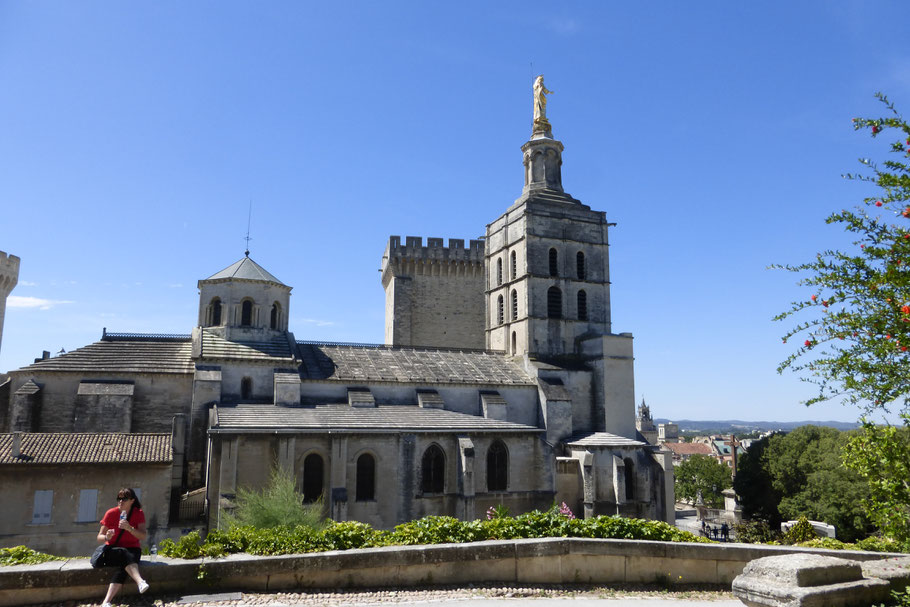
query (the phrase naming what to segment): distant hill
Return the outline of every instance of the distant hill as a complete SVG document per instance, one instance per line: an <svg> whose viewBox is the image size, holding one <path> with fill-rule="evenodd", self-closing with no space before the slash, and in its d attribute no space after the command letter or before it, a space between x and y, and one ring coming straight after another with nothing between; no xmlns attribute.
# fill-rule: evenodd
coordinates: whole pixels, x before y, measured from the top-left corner
<svg viewBox="0 0 910 607"><path fill-rule="evenodd" d="M672 422L678 424L680 432L696 432L704 434L744 434L756 431L780 430L788 432L800 426L811 425L832 427L842 431L854 429L859 427L859 423L851 422L827 421L806 421L788 422L766 421L718 420L670 420L663 418L654 418L655 424Z"/></svg>

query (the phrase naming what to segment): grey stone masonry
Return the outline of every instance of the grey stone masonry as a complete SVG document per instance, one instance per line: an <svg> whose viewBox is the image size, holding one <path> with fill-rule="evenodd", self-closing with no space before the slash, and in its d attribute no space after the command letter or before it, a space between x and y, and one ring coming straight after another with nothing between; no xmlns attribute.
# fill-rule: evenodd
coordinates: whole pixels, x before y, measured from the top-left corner
<svg viewBox="0 0 910 607"><path fill-rule="evenodd" d="M428 238L425 247L421 237L407 237L403 246L399 236L391 236L382 259L382 283L386 293L386 309L385 342L390 345L452 347L457 348L484 348L483 326L485 321L483 302L484 268L484 242L479 240L471 240L467 248L463 239L449 239L448 247L444 246L442 238Z"/></svg>
<svg viewBox="0 0 910 607"><path fill-rule="evenodd" d="M858 562L836 557L809 554L764 557L750 562L732 584L734 595L749 607L833 607L857 605L870 605L883 600L887 597L890 586L886 580L864 578L862 565Z"/></svg>
<svg viewBox="0 0 910 607"><path fill-rule="evenodd" d="M8 254L0 250L0 347L2 347L2 337L7 297L17 284L20 264L20 258L14 255L6 255Z"/></svg>

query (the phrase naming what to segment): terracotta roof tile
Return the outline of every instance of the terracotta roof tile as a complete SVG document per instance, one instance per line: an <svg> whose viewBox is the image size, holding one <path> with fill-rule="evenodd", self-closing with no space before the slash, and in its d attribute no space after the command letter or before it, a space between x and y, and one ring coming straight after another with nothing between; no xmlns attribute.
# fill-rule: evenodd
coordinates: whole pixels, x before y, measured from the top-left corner
<svg viewBox="0 0 910 607"><path fill-rule="evenodd" d="M703 443L679 443L665 442L662 446L670 450L675 454L680 455L692 455L699 454L711 456L714 453L710 446Z"/></svg>
<svg viewBox="0 0 910 607"><path fill-rule="evenodd" d="M168 463L172 461L172 434L82 433L20 433L20 457L13 458L11 453L15 434L3 432L0 436L0 465L98 463Z"/></svg>

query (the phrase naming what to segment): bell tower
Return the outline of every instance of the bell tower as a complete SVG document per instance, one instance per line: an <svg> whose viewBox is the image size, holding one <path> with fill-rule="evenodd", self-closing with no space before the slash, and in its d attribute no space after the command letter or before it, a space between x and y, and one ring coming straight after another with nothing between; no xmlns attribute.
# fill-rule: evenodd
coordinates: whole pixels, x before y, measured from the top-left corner
<svg viewBox="0 0 910 607"><path fill-rule="evenodd" d="M17 284L20 264L20 258L14 255L8 255L4 252L0 250L0 345L2 345L2 335L7 297Z"/></svg>

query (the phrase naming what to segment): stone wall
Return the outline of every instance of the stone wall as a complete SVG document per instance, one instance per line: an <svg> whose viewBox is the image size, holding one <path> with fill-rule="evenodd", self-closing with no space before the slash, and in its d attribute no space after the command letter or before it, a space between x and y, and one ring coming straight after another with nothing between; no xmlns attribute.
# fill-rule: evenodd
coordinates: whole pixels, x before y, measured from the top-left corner
<svg viewBox="0 0 910 607"><path fill-rule="evenodd" d="M7 298L10 293L17 284L20 264L20 258L14 255L8 255L4 252L0 250L0 347L2 347L2 337L6 305Z"/></svg>
<svg viewBox="0 0 910 607"><path fill-rule="evenodd" d="M146 598L162 594L211 593L229 591L272 592L323 589L396 587L495 583L532 584L591 583L596 584L652 583L659 580L672 584L699 584L728 588L749 562L763 556L794 554L826 554L830 556L848 556L837 551L737 544L695 544L626 540L605 540L570 538L551 538L536 540L492 541L463 544L392 547L270 557L235 555L220 559L175 560L159 558L154 562L142 561L142 573L152 586ZM86 558L35 565L0 568L0 607L72 600L97 600L108 583L110 571L92 570ZM850 551L849 558L861 561L879 560L895 555ZM134 584L125 586L125 596L136 592ZM200 565L204 565L205 580L199 578Z"/></svg>

